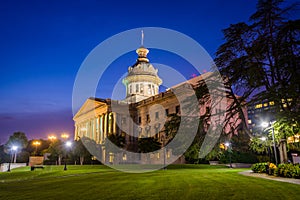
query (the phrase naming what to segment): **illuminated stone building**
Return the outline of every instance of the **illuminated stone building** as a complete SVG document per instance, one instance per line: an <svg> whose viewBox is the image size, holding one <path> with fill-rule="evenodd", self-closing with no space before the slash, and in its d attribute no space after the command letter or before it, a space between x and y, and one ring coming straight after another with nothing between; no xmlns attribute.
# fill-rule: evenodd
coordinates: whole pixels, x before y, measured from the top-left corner
<svg viewBox="0 0 300 200"><path fill-rule="evenodd" d="M248 126L253 135L262 134L263 130L262 125L261 127L262 122L270 122L275 121L276 112L278 112L274 101L270 101L266 100L252 105L249 105L247 109L248 115ZM286 101L282 98L282 103L284 108L286 108L288 103L289 105L292 101L292 99L287 99Z"/></svg>
<svg viewBox="0 0 300 200"><path fill-rule="evenodd" d="M159 87L162 83L162 81L158 76L158 71L149 61L147 57L149 50L144 47L141 47L136 50L138 57L136 63L132 66L128 68L128 75L122 80L126 88L126 98L122 101L115 101L110 99L90 98L86 100L86 101L73 118L75 122L75 139L86 137L90 138L98 144L104 144L106 138L112 134L125 136L125 148L136 150L137 146L138 135L141 137L153 136L161 142L162 142L162 131L167 115L173 113L180 113L180 107L177 99L170 90L159 94ZM102 162L112 162L111 154L110 156L104 147L102 150ZM163 112L161 108L156 108L152 105L156 105L159 104L164 107ZM126 156L122 155L122 160L126 160ZM162 156L156 155L156 159ZM119 109L121 105L123 109ZM126 134L126 132L130 132L130 134Z"/></svg>
<svg viewBox="0 0 300 200"><path fill-rule="evenodd" d="M164 92L159 93L159 86L163 83L158 75L158 71L149 61L147 57L149 50L144 47L140 47L135 51L138 55L137 61L133 66L129 67L127 76L122 80L126 88L126 98L121 101L115 101L110 99L92 98L87 99L86 101L73 118L75 122L75 139L86 137L91 139L101 148L101 154L96 157L101 157L101 162L118 164L119 163L125 163L129 160L128 155L121 153L117 155L110 152L105 147L106 138L112 135L124 136L125 140L123 148L127 150L137 151L138 137L155 137L161 144L165 144L164 126L168 115L176 113L180 116L181 109L178 97L173 93L174 89L178 89L183 88L187 85L194 87L202 80L202 76L198 76L179 84ZM162 163L163 156L158 153L151 156L151 164ZM164 159L172 159L172 151L167 151L164 156ZM199 108L202 113L207 111L207 108L204 106ZM184 163L184 158L182 157L175 162ZM140 158L141 162L143 164L143 158ZM231 126L227 128L231 130Z"/></svg>

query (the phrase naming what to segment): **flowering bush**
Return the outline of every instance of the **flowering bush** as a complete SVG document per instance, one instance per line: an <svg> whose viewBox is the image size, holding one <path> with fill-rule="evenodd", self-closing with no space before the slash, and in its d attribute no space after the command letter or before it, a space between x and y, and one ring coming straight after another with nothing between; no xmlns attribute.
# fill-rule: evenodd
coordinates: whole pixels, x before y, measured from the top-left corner
<svg viewBox="0 0 300 200"><path fill-rule="evenodd" d="M295 178L300 179L300 165L298 164L295 165L291 164L279 164L277 168L275 169L274 174L276 176L286 177L291 178Z"/></svg>
<svg viewBox="0 0 300 200"><path fill-rule="evenodd" d="M267 174L271 175L274 175L274 173L277 167L274 163L269 163L268 167L269 165L269 173Z"/></svg>
<svg viewBox="0 0 300 200"><path fill-rule="evenodd" d="M290 163L284 164L279 164L278 167L273 163L255 163L257 164L253 164L251 168L253 172L258 173L268 173L266 174L277 176L291 178L295 178L300 179L300 164L295 164L295 165Z"/></svg>

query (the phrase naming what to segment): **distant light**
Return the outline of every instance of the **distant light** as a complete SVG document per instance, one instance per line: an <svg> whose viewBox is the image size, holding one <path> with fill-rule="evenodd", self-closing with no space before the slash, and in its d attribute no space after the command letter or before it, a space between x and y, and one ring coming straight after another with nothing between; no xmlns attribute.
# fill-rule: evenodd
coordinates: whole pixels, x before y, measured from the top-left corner
<svg viewBox="0 0 300 200"><path fill-rule="evenodd" d="M267 138L265 137L261 137L260 140L265 141L266 141Z"/></svg>
<svg viewBox="0 0 300 200"><path fill-rule="evenodd" d="M49 135L51 136L48 136L48 139L52 141L57 139L57 137L53 135Z"/></svg>
<svg viewBox="0 0 300 200"><path fill-rule="evenodd" d="M265 128L269 126L269 123L267 122L263 122L262 121L261 126Z"/></svg>
<svg viewBox="0 0 300 200"><path fill-rule="evenodd" d="M35 141L34 140L33 145L37 146L41 144L41 142L39 141Z"/></svg>
<svg viewBox="0 0 300 200"><path fill-rule="evenodd" d="M18 148L18 146L13 145L12 148L13 151L16 151Z"/></svg>
<svg viewBox="0 0 300 200"><path fill-rule="evenodd" d="M64 133L60 136L65 139L69 138L69 135L65 133Z"/></svg>
<svg viewBox="0 0 300 200"><path fill-rule="evenodd" d="M231 143L227 142L223 144L227 147L231 146L230 145L230 144Z"/></svg>
<svg viewBox="0 0 300 200"><path fill-rule="evenodd" d="M68 141L67 140L66 145L67 147L71 147L72 146L72 142Z"/></svg>

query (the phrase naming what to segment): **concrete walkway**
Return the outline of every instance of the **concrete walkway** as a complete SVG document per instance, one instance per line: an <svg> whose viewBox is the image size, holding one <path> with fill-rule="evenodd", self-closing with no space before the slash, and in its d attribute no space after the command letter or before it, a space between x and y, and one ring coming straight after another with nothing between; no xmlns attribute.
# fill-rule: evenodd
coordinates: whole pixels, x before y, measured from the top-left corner
<svg viewBox="0 0 300 200"><path fill-rule="evenodd" d="M277 177L270 175L268 175L264 173L255 173L251 171L253 170L249 170L241 172L238 173L246 176L248 176L262 178L268 179L271 180L285 182L289 183L298 184L300 185L300 179L288 178L281 177Z"/></svg>

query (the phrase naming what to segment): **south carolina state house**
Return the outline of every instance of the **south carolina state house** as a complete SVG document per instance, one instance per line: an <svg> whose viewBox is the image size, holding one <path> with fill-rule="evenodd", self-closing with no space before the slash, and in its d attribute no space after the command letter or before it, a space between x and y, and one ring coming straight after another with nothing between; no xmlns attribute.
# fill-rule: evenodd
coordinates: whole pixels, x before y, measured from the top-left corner
<svg viewBox="0 0 300 200"><path fill-rule="evenodd" d="M138 145L139 138L151 137L163 146L166 142L166 137L164 131L164 125L171 114L176 114L180 116L182 109L177 95L174 94L174 90L186 87L187 85L195 88L203 78L201 76L197 76L187 81L177 85L166 91L159 93L159 87L162 83L161 79L158 75L158 70L149 61L147 57L149 50L142 46L136 50L138 57L135 64L128 68L127 76L122 81L126 88L126 98L121 101L117 101L92 97L88 98L73 118L75 125L75 133L74 137L76 140L80 138L87 138L97 147L90 147L93 145L85 145L93 152L97 151L95 156L103 163L111 163L115 164L126 163L130 161L129 155L121 150L110 151L107 138L113 139L112 143L116 144L124 150L134 152L139 152ZM184 157L182 156L178 159L172 160L173 155L171 148L162 154L162 152L151 153L147 158L140 157L133 160L138 160L138 163L143 163L160 164L169 159L178 163L184 163ZM207 108L203 107L199 108L200 112L206 112Z"/></svg>

